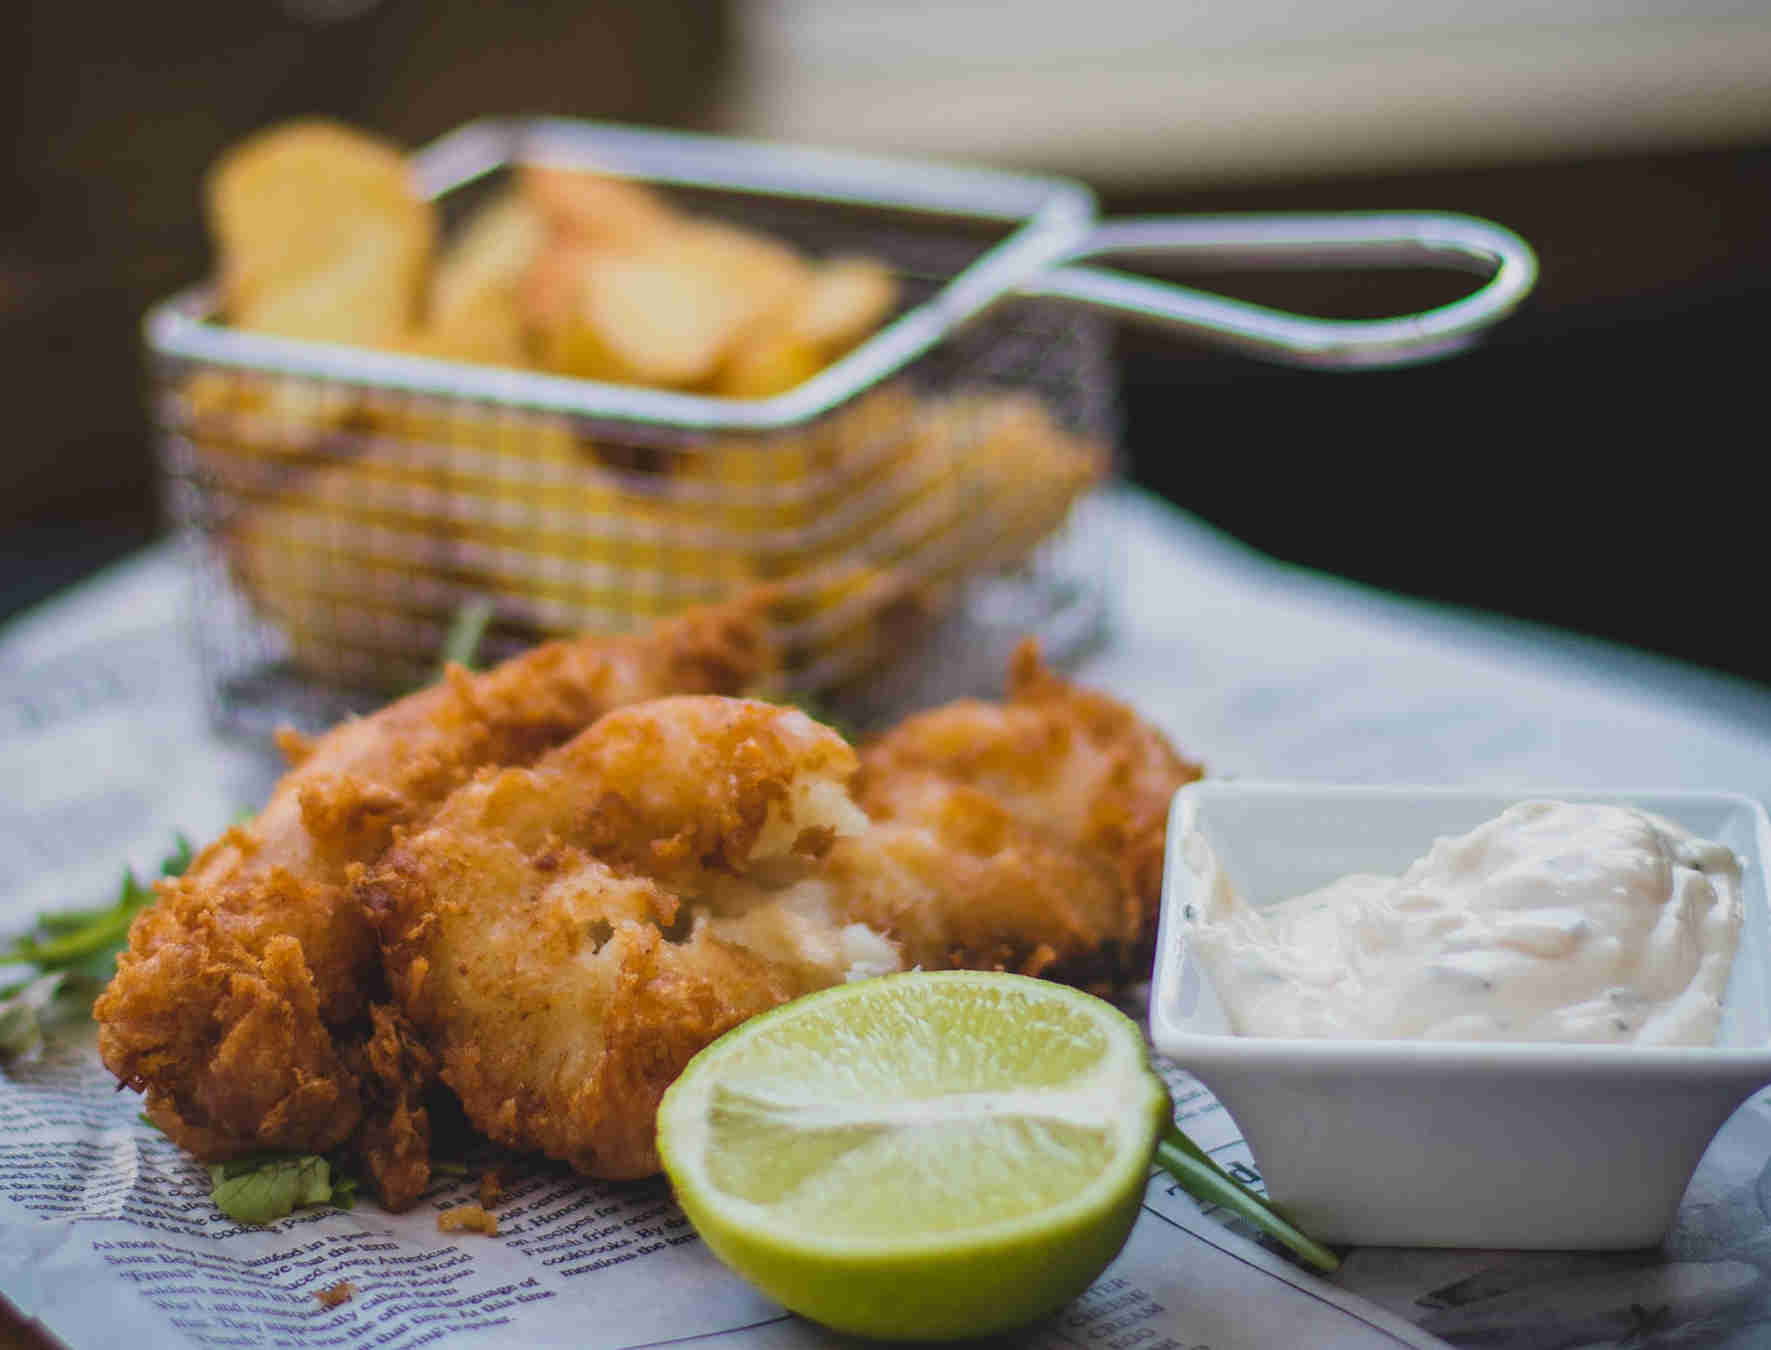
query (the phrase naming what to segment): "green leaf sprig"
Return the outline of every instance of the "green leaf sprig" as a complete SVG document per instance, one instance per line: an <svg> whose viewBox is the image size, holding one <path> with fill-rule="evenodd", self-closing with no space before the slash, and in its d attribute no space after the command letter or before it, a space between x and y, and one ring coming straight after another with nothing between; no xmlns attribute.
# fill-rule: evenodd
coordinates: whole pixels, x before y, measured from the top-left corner
<svg viewBox="0 0 1771 1350"><path fill-rule="evenodd" d="M261 1154L209 1166L213 1201L223 1213L239 1222L264 1226L308 1206L329 1205L346 1210L354 1205L358 1183L355 1178L337 1171L327 1158L316 1155Z"/></svg>
<svg viewBox="0 0 1771 1350"><path fill-rule="evenodd" d="M0 1059L29 1062L41 1054L45 1040L44 1025L67 978L66 972L53 972L23 983L0 1002Z"/></svg>
<svg viewBox="0 0 1771 1350"><path fill-rule="evenodd" d="M116 957L127 944L130 926L137 914L154 902L154 890L126 868L115 903L91 908L51 911L38 916L31 930L0 950L0 966L26 966L34 969L27 977L0 990L0 1060L30 1060L42 1052L47 1028L56 1021L88 1013L93 999L114 974ZM160 863L159 876L178 876L189 866L194 852L186 837L178 835L175 849Z"/></svg>
<svg viewBox="0 0 1771 1350"><path fill-rule="evenodd" d="M484 597L473 597L460 603L454 612L439 655L439 663L434 679L440 680L450 664L458 664L469 669L474 668L478 653L493 614L492 603Z"/></svg>
<svg viewBox="0 0 1771 1350"><path fill-rule="evenodd" d="M126 947L133 918L155 902L155 890L126 868L116 901L105 906L47 912L38 916L31 930L0 950L0 965L34 967L34 974L0 991L0 1061L28 1061L42 1054L49 1028L57 1021L90 1014L91 1002L114 975L117 955ZM318 1155L261 1154L210 1166L213 1201L222 1212L239 1222L266 1225L305 1206L327 1204L349 1209L355 1201L358 1181ZM180 876L194 859L192 845L180 834L173 851L159 864L160 877Z"/></svg>
<svg viewBox="0 0 1771 1350"><path fill-rule="evenodd" d="M342 1171L335 1160L319 1155L265 1152L206 1166L212 1180L211 1200L223 1214L235 1221L262 1226L288 1216L299 1208L325 1204L347 1210L354 1206L360 1184L357 1178ZM137 1116L140 1123L162 1133L160 1125L143 1112Z"/></svg>
<svg viewBox="0 0 1771 1350"><path fill-rule="evenodd" d="M1172 1121L1157 1143L1156 1161L1182 1188L1201 1202L1225 1207L1289 1249L1306 1264L1323 1273L1332 1273L1341 1265L1338 1256L1303 1233L1268 1201L1225 1172Z"/></svg>

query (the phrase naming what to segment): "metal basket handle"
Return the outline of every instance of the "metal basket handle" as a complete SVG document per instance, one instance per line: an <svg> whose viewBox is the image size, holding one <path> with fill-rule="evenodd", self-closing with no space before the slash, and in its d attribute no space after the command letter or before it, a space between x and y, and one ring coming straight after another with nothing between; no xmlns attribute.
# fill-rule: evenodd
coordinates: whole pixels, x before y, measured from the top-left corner
<svg viewBox="0 0 1771 1350"><path fill-rule="evenodd" d="M1101 223L1056 265L1017 286L1015 294L1067 300L1120 316L1146 320L1280 363L1322 368L1398 366L1435 359L1469 345L1482 331L1512 311L1532 289L1538 273L1531 247L1509 230L1482 219L1446 213L1360 213L1312 216L1264 215L1130 218ZM1344 320L1307 317L1147 278L1076 264L1107 255L1224 267L1315 269L1334 267L1425 267L1473 272L1488 278L1476 291L1454 302L1418 313L1378 319Z"/></svg>

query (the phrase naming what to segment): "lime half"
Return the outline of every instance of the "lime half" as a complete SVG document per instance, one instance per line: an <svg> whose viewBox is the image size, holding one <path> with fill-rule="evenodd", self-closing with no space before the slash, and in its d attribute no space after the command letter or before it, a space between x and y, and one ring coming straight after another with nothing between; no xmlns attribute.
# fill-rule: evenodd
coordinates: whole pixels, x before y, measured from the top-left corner
<svg viewBox="0 0 1771 1350"><path fill-rule="evenodd" d="M665 1095L659 1113L659 1151L680 1203L713 1253L784 1306L837 1330L881 1338L948 1340L1017 1328L1064 1304L1085 1289L1122 1248L1140 1207L1159 1129L1168 1121L1169 1096L1150 1066L1140 1029L1110 1004L1065 986L1008 974L941 972L894 975L831 988L745 1022L699 1054Z"/></svg>

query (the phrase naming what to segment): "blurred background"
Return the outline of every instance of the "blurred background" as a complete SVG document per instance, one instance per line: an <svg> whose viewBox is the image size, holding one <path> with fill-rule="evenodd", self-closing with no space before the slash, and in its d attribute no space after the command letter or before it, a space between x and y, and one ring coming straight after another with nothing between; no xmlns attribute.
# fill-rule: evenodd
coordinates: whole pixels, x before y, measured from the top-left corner
<svg viewBox="0 0 1771 1350"><path fill-rule="evenodd" d="M1765 682L1771 669L1749 599L1764 506L1740 475L1759 444L1761 317L1771 303L1771 7L1754 0L1239 0L1233 7L1190 0L948 0L737 0L487 6L463 0L256 0L125 7L97 22L84 7L25 0L0 63L13 143L10 174L0 182L0 364L9 413L0 476L0 617L149 542L159 527L137 335L143 309L208 270L197 183L219 151L257 127L299 114L326 113L415 145L477 115L559 113L1052 171L1087 179L1110 213L1414 209L1467 211L1510 225L1539 251L1543 279L1530 304L1475 353L1419 370L1351 375L1290 372L1129 330L1119 337L1126 474L1273 556L1402 592L1609 637ZM1190 277L1193 283L1302 312L1355 318L1417 308L1458 293L1442 276L1328 273Z"/></svg>

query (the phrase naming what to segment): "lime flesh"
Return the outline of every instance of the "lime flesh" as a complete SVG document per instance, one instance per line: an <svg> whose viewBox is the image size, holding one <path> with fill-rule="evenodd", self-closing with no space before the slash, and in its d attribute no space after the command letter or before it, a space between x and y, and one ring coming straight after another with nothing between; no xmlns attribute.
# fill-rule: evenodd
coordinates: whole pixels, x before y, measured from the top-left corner
<svg viewBox="0 0 1771 1350"><path fill-rule="evenodd" d="M945 972L887 976L822 991L743 1024L697 1056L665 1096L659 1112L659 1150L680 1203L713 1253L784 1306L840 1331L893 1339L954 1339L1010 1330L1053 1310L1083 1291L1122 1248L1140 1206L1159 1130L1170 1106L1136 1025L1110 1005L1065 986L1004 974Z"/></svg>

